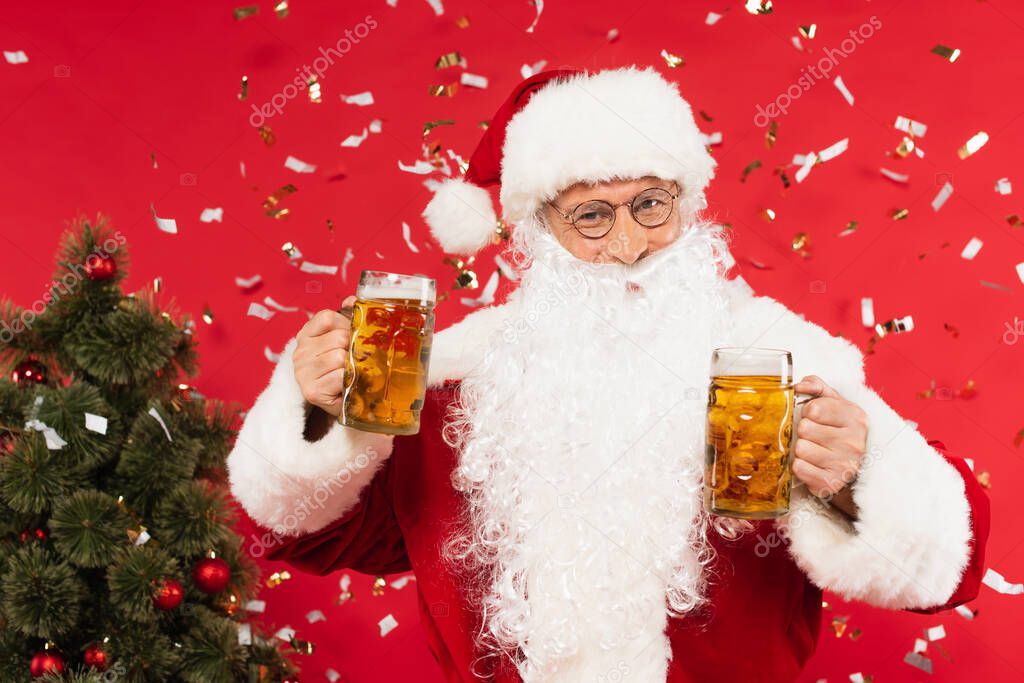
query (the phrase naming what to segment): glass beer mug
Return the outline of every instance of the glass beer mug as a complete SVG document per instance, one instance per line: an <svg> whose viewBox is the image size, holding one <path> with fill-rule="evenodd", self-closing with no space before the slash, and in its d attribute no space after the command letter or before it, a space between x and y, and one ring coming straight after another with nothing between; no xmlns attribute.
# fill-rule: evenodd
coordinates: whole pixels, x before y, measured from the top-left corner
<svg viewBox="0 0 1024 683"><path fill-rule="evenodd" d="M792 373L792 358L790 352L776 349L742 348L717 348L712 355L706 435L707 440L704 485L705 510L718 515L748 519L778 518L789 511L791 480L791 449L795 395Z"/></svg>
<svg viewBox="0 0 1024 683"><path fill-rule="evenodd" d="M417 433L425 393L434 322L435 280L425 277L366 270L361 273L351 317L351 339L345 372L342 409L338 420L343 425L365 431L397 435Z"/></svg>

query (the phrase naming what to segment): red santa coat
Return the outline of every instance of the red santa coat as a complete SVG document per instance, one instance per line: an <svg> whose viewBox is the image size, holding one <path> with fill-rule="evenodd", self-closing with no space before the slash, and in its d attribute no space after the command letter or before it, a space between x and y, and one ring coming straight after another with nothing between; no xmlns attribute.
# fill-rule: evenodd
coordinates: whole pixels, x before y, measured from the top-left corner
<svg viewBox="0 0 1024 683"><path fill-rule="evenodd" d="M815 649L821 620L821 588L883 607L933 613L976 598L983 574L984 548L989 528L989 502L969 467L937 441L925 441L864 385L859 351L766 297L754 297L742 281L734 287L735 311L748 320L778 318L781 322L761 345L794 349L795 376L816 373L865 410L869 419L868 453L853 493L861 514L856 525L807 495L795 491L790 515L782 520L755 522L755 530L732 540L708 534L718 556L710 567L707 604L682 618L670 618L666 633L672 648L666 681L789 681L795 678ZM483 309L437 337L419 435L388 437L335 427L314 443L301 437L307 407L293 377L291 362L295 339L287 345L270 384L248 414L229 461L232 491L254 519L263 526L269 557L319 575L346 568L370 574L415 571L422 626L440 666L450 681L519 681L518 673L508 660L483 655L473 642L480 629L480 614L465 576L454 571L441 555L444 542L465 507L450 478L458 456L440 435L445 413L465 372L471 368L486 330L507 319L508 311ZM728 655L738 643L743 643L743 656Z"/></svg>

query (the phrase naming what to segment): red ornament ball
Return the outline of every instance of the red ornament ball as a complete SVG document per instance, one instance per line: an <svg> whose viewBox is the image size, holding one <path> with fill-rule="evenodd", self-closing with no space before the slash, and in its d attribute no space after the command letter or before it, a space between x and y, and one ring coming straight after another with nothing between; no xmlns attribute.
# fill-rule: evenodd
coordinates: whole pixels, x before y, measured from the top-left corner
<svg viewBox="0 0 1024 683"><path fill-rule="evenodd" d="M227 587L231 578L229 565L222 558L204 558L195 565L192 574L193 581L198 589L208 594L218 593Z"/></svg>
<svg viewBox="0 0 1024 683"><path fill-rule="evenodd" d="M47 380L47 367L35 359L27 359L16 366L11 376L12 380L15 384L19 384L26 386L32 383L39 384L44 384Z"/></svg>
<svg viewBox="0 0 1024 683"><path fill-rule="evenodd" d="M85 664L95 670L101 672L106 670L109 665L109 660L107 652L103 648L101 643L91 643L85 650L83 659Z"/></svg>
<svg viewBox="0 0 1024 683"><path fill-rule="evenodd" d="M168 611L173 610L179 606L183 598L183 589L181 583L172 578L165 578L158 582L156 591L153 596L153 601L156 607L164 611Z"/></svg>
<svg viewBox="0 0 1024 683"><path fill-rule="evenodd" d="M15 446L14 434L9 431L5 430L0 430L0 454L7 455L13 453Z"/></svg>
<svg viewBox="0 0 1024 683"><path fill-rule="evenodd" d="M66 666L63 656L54 649L38 651L33 657L30 664L30 670L33 678L40 678L48 673L63 674Z"/></svg>
<svg viewBox="0 0 1024 683"><path fill-rule="evenodd" d="M107 257L91 257L86 260L85 268L90 281L105 281L114 277L117 272L117 265L113 258Z"/></svg>

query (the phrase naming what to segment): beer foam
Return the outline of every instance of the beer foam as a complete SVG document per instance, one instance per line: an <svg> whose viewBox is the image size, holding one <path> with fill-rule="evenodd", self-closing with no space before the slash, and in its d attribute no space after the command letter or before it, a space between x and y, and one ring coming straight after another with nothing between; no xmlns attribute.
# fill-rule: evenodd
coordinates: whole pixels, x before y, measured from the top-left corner
<svg viewBox="0 0 1024 683"><path fill-rule="evenodd" d="M358 298L374 300L388 300L401 299L417 301L424 303L435 303L436 295L436 287L432 279L415 276L407 276L399 275L393 280L386 276L369 278L359 284L357 294Z"/></svg>

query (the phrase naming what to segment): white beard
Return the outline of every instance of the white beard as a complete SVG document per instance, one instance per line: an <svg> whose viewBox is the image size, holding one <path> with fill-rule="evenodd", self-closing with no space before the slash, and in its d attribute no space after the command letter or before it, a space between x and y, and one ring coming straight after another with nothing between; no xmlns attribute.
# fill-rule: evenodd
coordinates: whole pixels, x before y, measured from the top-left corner
<svg viewBox="0 0 1024 683"><path fill-rule="evenodd" d="M463 380L448 438L462 450L453 483L468 496L469 520L452 551L483 563L480 585L486 644L513 657L524 681L664 680L671 650L664 632L669 614L683 614L701 602L704 565L711 559L705 536L709 521L700 499L710 352L730 335L721 272L729 250L717 232L708 226L691 225L677 241L631 266L590 264L575 259L536 223L517 226L517 249L534 259L510 299L512 315L480 365Z"/></svg>

